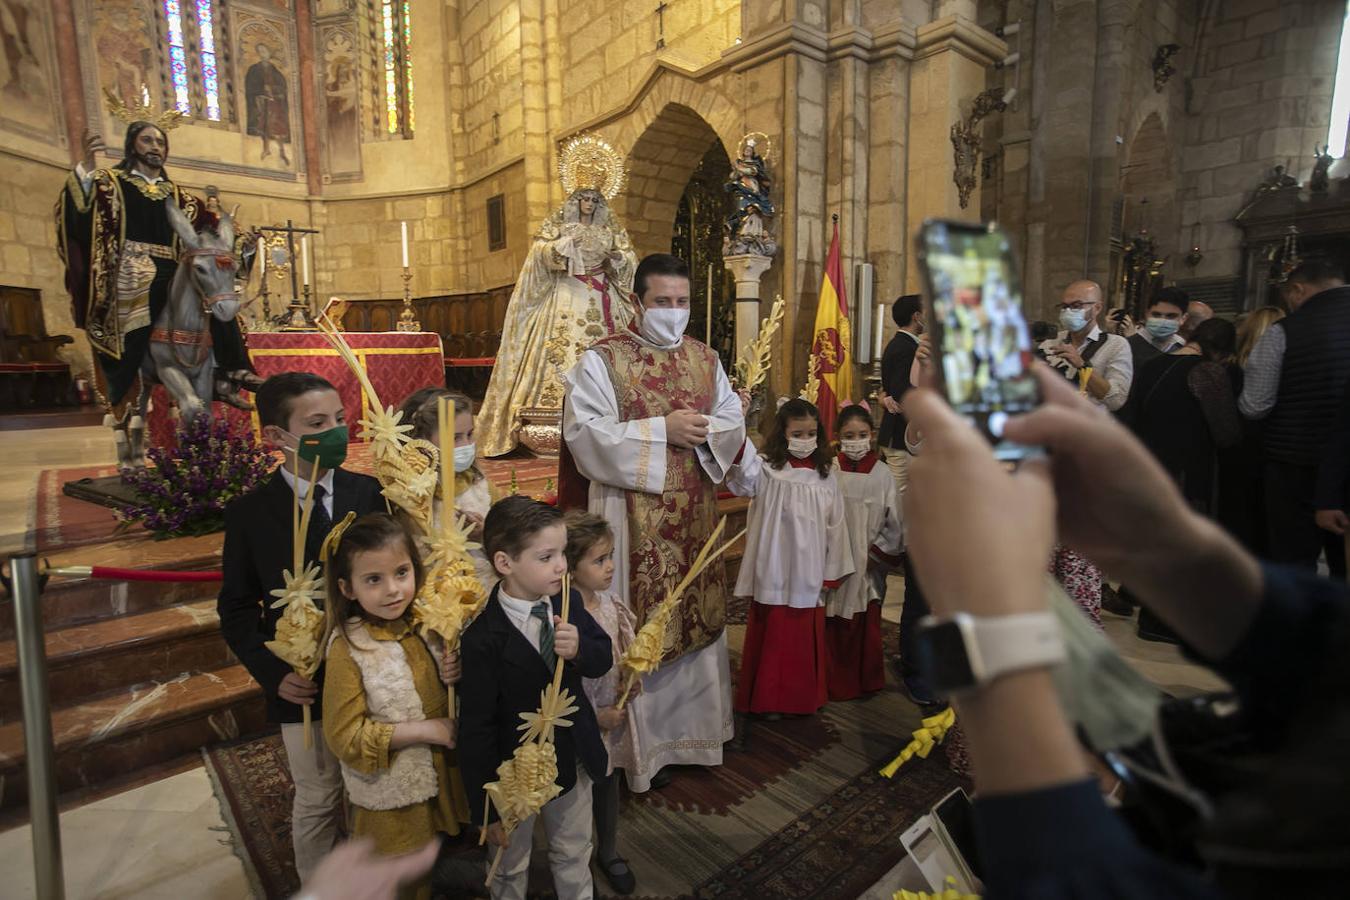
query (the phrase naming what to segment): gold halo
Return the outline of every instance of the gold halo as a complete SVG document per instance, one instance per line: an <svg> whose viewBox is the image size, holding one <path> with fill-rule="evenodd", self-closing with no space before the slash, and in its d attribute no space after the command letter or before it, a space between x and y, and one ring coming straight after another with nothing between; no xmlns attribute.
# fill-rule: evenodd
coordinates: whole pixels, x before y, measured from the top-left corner
<svg viewBox="0 0 1350 900"><path fill-rule="evenodd" d="M743 136L737 147L738 154L741 158L745 158L745 145L747 141L753 138L755 141L759 156L767 163L771 157L772 147L771 141L767 134L760 132L750 132Z"/></svg>
<svg viewBox="0 0 1350 900"><path fill-rule="evenodd" d="M187 117L179 109L172 108L156 113L148 101L148 91L143 83L142 90L144 100L135 104L129 104L108 88L104 87L105 106L110 114L128 125L136 121L149 121L165 133L177 127Z"/></svg>
<svg viewBox="0 0 1350 900"><path fill-rule="evenodd" d="M599 191L606 200L611 200L622 191L626 174L622 156L608 143L594 134L582 134L571 139L563 146L559 156L559 173L565 196L570 197L576 190L591 189Z"/></svg>

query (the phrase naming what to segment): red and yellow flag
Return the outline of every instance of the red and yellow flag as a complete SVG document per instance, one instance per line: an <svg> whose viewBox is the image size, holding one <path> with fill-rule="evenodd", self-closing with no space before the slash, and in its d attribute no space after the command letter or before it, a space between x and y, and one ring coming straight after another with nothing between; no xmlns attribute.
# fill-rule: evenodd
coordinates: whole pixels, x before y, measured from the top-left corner
<svg viewBox="0 0 1350 900"><path fill-rule="evenodd" d="M838 224L835 220L816 315L811 353L819 381L817 396L814 401L819 410L827 439L833 440L834 421L841 404L851 401L852 388L851 333L840 251Z"/></svg>

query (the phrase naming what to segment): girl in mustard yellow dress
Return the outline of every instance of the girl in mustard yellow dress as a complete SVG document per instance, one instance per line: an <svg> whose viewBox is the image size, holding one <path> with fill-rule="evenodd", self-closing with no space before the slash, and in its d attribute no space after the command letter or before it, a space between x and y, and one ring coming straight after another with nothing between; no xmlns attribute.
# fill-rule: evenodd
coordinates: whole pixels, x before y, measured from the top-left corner
<svg viewBox="0 0 1350 900"><path fill-rule="evenodd" d="M398 854L421 848L440 831L454 836L468 819L467 801L454 754L456 726L448 708L447 684L459 679L458 658L447 658L412 631L409 611L424 574L415 543L404 525L388 514L371 514L356 520L342 536L327 567L328 646L324 690L323 734L341 765L343 780L353 808L352 835L372 837L379 853ZM431 898L430 882L426 878L399 896Z"/></svg>

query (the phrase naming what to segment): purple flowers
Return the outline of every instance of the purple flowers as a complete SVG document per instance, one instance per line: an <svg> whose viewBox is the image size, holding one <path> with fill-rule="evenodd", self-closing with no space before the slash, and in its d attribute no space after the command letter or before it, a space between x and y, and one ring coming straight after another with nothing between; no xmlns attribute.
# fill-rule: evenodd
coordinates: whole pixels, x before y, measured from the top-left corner
<svg viewBox="0 0 1350 900"><path fill-rule="evenodd" d="M179 429L176 451L153 447L147 454L154 466L124 476L124 482L135 489L142 503L119 514L125 521L138 521L156 534L157 539L208 534L224 528L224 508L230 500L251 490L266 477L272 466L272 458L255 444L252 434L246 430L233 431L226 420L197 416L186 421Z"/></svg>

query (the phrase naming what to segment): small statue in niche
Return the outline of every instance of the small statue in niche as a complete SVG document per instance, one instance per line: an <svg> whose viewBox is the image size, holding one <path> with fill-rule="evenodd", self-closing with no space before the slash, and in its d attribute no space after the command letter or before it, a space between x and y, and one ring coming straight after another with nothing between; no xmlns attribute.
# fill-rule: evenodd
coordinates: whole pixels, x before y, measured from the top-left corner
<svg viewBox="0 0 1350 900"><path fill-rule="evenodd" d="M1155 92L1161 93L1170 78L1175 72L1175 67L1172 63L1172 59L1180 49L1180 45L1173 43L1158 46L1152 64Z"/></svg>
<svg viewBox="0 0 1350 900"><path fill-rule="evenodd" d="M770 145L766 135L756 132L745 136L740 145L725 190L733 195L736 210L725 220L723 250L724 255L754 254L773 257L779 247L769 228L776 210L769 196L772 183L766 164Z"/></svg>
<svg viewBox="0 0 1350 900"><path fill-rule="evenodd" d="M1315 163L1309 181L1310 192L1322 194L1327 193L1329 186L1328 170L1334 159L1329 153L1329 144L1319 149L1315 146Z"/></svg>

